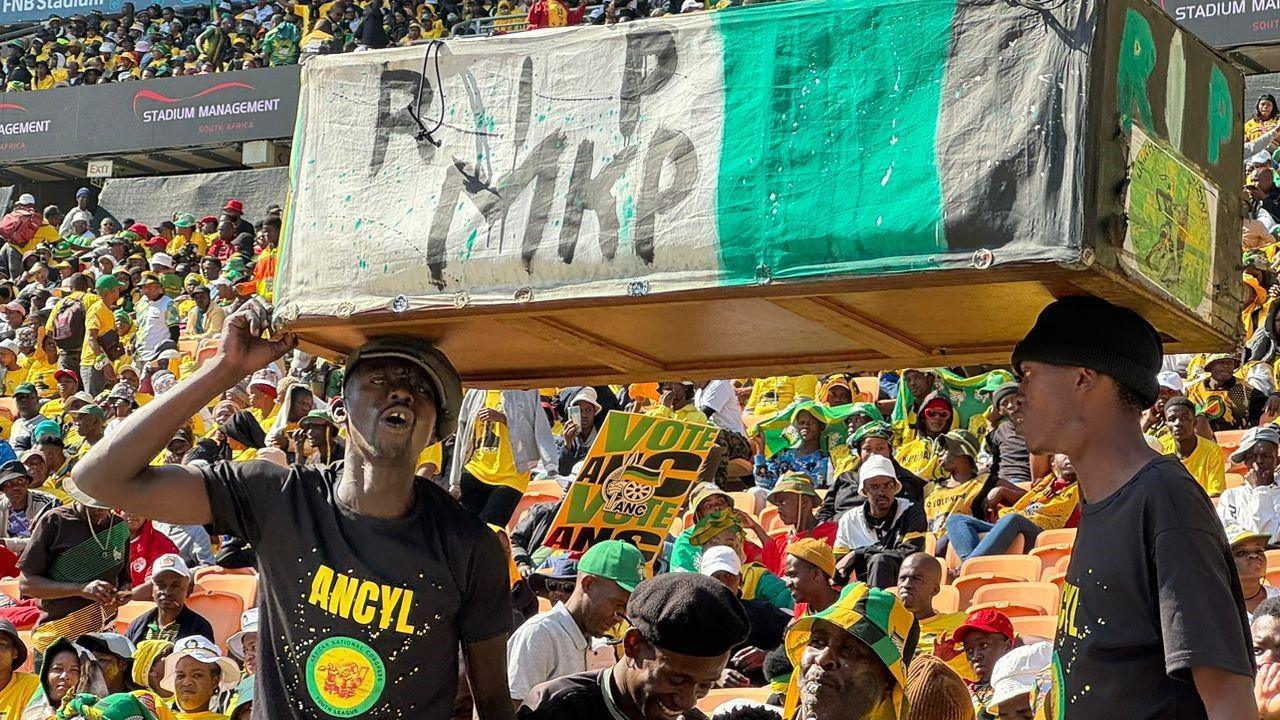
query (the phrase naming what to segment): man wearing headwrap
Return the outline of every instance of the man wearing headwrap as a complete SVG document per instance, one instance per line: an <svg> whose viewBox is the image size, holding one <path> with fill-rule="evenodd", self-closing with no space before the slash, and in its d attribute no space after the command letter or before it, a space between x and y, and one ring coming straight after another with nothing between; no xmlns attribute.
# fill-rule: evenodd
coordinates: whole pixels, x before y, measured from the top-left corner
<svg viewBox="0 0 1280 720"><path fill-rule="evenodd" d="M668 573L640 583L629 601L626 613L631 625L622 639L622 657L612 668L562 677L534 687L516 714L522 720L563 720L567 718L628 718L632 720L705 720L706 716L696 708L697 701L708 693L728 663L730 651L746 638L749 624L740 602L721 582L700 574Z"/></svg>
<svg viewBox="0 0 1280 720"><path fill-rule="evenodd" d="M895 585L900 564L907 555L924 550L924 534L927 529L927 522L922 505L895 496L901 488L893 462L876 454L865 459L859 471L860 489L866 500L861 507L850 510L840 519L834 545L835 552L840 558L838 575L845 578L856 577L877 588L887 588Z"/></svg>
<svg viewBox="0 0 1280 720"><path fill-rule="evenodd" d="M1277 463L1277 452L1280 447L1280 433L1271 425L1248 430L1243 436L1238 447L1231 455L1231 462L1244 464L1246 468L1244 485L1224 490L1217 504L1217 513L1224 526L1234 525L1252 532L1266 533L1274 538L1280 533L1280 486L1275 485L1275 471Z"/></svg>
<svg viewBox="0 0 1280 720"><path fill-rule="evenodd" d="M784 582L775 574L758 562L749 560L746 550L745 534L740 521L741 513L727 508L704 518L696 524L690 537L690 543L703 551L716 546L730 546L742 562L741 593L743 598L765 600L784 610L789 610L793 607L794 601Z"/></svg>
<svg viewBox="0 0 1280 720"><path fill-rule="evenodd" d="M219 355L125 421L118 432L103 440L76 466L76 478L85 492L122 509L169 523L210 525L216 534L240 536L254 547L260 576L261 633L254 714L284 720L352 713L351 698L314 688L308 666L337 666L357 659L389 681L355 689L360 714L440 720L450 717L458 681L459 656L465 657L467 677L480 720L501 720L513 716L505 668L506 640L512 617L508 563L498 537L432 482L415 476L416 460L429 444L454 432L462 395L460 376L440 351L419 338L379 336L348 355L342 398L335 417L350 439L344 463L282 467L270 463L217 461L206 465L150 465L190 417L251 373L270 364L297 345L294 336L264 337L269 319L265 308L251 300L227 320ZM348 587L365 587L354 607L338 602Z"/></svg>
<svg viewBox="0 0 1280 720"><path fill-rule="evenodd" d="M787 695L784 716L798 720L906 720L906 660L914 654L918 631L914 617L893 594L858 582L847 586L836 603L824 611L798 619L788 629L784 643L795 670Z"/></svg>

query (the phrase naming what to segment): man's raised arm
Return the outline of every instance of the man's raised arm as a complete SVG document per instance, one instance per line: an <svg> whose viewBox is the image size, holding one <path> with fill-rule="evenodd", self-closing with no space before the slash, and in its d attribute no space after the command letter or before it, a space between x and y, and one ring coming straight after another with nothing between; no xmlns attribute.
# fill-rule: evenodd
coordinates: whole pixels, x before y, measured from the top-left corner
<svg viewBox="0 0 1280 720"><path fill-rule="evenodd" d="M289 334L273 341L261 337L268 316L261 305L254 303L227 319L220 353L191 376L128 417L116 432L100 441L74 468L73 478L80 490L107 505L166 522L182 524L206 524L212 520L209 502L202 477L195 469L181 465L150 466L150 462L169 442L178 430L208 403L252 372L265 366L296 346L296 338Z"/></svg>

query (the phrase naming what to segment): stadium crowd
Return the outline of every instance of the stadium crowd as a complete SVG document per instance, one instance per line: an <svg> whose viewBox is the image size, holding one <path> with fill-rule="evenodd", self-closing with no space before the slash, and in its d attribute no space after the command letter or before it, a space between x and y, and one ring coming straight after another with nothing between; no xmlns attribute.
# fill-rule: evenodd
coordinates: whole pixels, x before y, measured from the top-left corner
<svg viewBox="0 0 1280 720"><path fill-rule="evenodd" d="M376 0L357 2L350 0L254 0L250 3L224 1L212 6L177 7L154 4L141 10L125 1L120 14L108 16L98 11L64 17L52 15L29 35L8 41L0 55L0 87L5 91L28 91L291 65L313 55L410 45L481 31L474 21L491 20L482 31L495 34L584 23L608 24L670 13L691 12L719 6L699 0L612 0L588 11L586 0L574 5L567 0L450 0L433 2Z"/></svg>
<svg viewBox="0 0 1280 720"><path fill-rule="evenodd" d="M1007 369L910 368L871 375L788 376L516 390L461 390L444 356L412 343L376 340L338 364L254 335L272 298L282 228L280 207L248 208L232 197L220 208L182 208L154 227L111 214L86 187L65 210L24 194L0 221L0 701L0 718L246 718L256 701L276 712L306 693L320 707L357 715L360 701L424 692L399 681L427 668L436 717L501 717L488 690L497 671L503 708L517 717L915 719L1055 717L1053 638L1078 634L1068 567L1118 554L1109 538L1075 533L1090 513L1071 457L1032 453L1047 422L1029 415L1034 394ZM1115 382L1109 405L1141 408L1141 437L1156 469L1176 468L1213 526L1172 579L1161 578L1160 609L1223 641L1216 658L1230 658L1233 611L1205 605L1193 590L1221 584L1242 603L1254 657L1258 718L1280 718L1280 493L1274 477L1280 448L1280 310L1273 200L1274 99L1263 98L1248 133L1262 148L1250 158L1243 282L1253 291L1239 353L1155 356L1139 366L1098 364ZM462 551L474 561L448 566L466 667L455 693L452 645L412 646L411 591L343 574L352 558L328 557L310 579L267 551L286 526L340 507L307 488L332 488L344 461L362 463L428 408L409 395L431 398L433 422L414 432L415 510L464 540L462 550L442 531L424 568ZM609 412L621 410L717 428L707 461L651 564L634 545L615 538L567 553L550 540L575 477L588 461ZM401 665L357 641L295 659L269 640L324 629L311 606L408 633ZM152 473L139 493L175 523L136 513L145 503L122 492L113 507L80 488L109 464L136 461ZM1055 303L1019 347L1022 382L1085 320L1053 315ZM350 503L362 515L356 526L372 536L400 538L399 510ZM283 550L289 565L335 544L331 528ZM1117 314L1114 343L1128 343L1143 329ZM137 434L172 420L177 430L140 447ZM1098 675L1096 694L1143 691ZM477 648L496 639L507 663L487 664ZM307 667L308 686L290 685L289 664ZM271 628L270 608L296 613L295 621ZM1088 421L1064 420L1054 431L1107 422L1091 414ZM202 491L172 494L164 486L189 480ZM1222 538L1224 571L1213 573L1215 538ZM388 411L362 405L380 393L392 398ZM1165 646L1207 641L1165 636Z"/></svg>

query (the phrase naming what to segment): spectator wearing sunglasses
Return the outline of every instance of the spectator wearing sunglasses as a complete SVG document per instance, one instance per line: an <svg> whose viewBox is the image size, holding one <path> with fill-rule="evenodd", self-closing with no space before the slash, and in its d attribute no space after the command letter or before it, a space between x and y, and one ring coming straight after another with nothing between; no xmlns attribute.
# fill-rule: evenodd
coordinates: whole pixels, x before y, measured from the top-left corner
<svg viewBox="0 0 1280 720"><path fill-rule="evenodd" d="M952 429L955 413L951 400L944 392L934 391L923 400L915 425L916 435L915 439L903 445L896 455L902 466L927 482L940 480L948 476L942 465L942 455L934 441Z"/></svg>

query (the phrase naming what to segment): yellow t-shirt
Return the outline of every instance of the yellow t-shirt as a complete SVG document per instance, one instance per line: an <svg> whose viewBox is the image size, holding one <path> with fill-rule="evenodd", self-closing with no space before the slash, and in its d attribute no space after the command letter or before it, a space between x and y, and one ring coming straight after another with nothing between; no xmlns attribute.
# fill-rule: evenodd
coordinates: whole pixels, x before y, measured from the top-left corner
<svg viewBox="0 0 1280 720"><path fill-rule="evenodd" d="M27 356L20 356L19 363L26 372L26 381L36 385L38 394L45 399L57 395L57 385L53 378L53 374L58 369L56 363L51 363L38 359L37 355Z"/></svg>
<svg viewBox="0 0 1280 720"><path fill-rule="evenodd" d="M270 411L266 412L254 407L249 408L249 411L258 421L263 430L266 431L270 429L271 425L279 411L279 405L275 405Z"/></svg>
<svg viewBox="0 0 1280 720"><path fill-rule="evenodd" d="M40 414L47 418L55 421L61 423L62 417L65 411L65 402L60 396L48 401L41 407Z"/></svg>
<svg viewBox="0 0 1280 720"><path fill-rule="evenodd" d="M21 716L24 709L33 696L41 691L39 676L23 672L14 672L9 682L0 692L0 718L15 720Z"/></svg>
<svg viewBox="0 0 1280 720"><path fill-rule="evenodd" d="M58 229L44 220L33 236L22 249L24 255L35 250L40 244L45 243L56 244L61 238Z"/></svg>
<svg viewBox="0 0 1280 720"><path fill-rule="evenodd" d="M1225 489L1225 465L1222 450L1218 444L1198 435L1196 447L1189 457L1179 459L1196 481L1212 497L1218 497ZM1164 453L1177 457L1177 443L1170 434L1163 441Z"/></svg>
<svg viewBox="0 0 1280 720"><path fill-rule="evenodd" d="M932 654L938 639L945 634L953 632L963 624L967 616L963 611L953 613L938 613L919 623L920 630L917 650L919 654ZM960 658L967 668L968 664L961 654Z"/></svg>
<svg viewBox="0 0 1280 720"><path fill-rule="evenodd" d="M202 256L206 254L208 242L204 235L194 231L190 240L183 238L181 234L177 234L166 246L166 252L171 255L175 255L188 245L193 244L198 249L198 254Z"/></svg>
<svg viewBox="0 0 1280 720"><path fill-rule="evenodd" d="M710 419L691 402L681 408L673 411L664 405L657 405L646 410L645 414L651 416L678 420L683 422L706 425L711 425Z"/></svg>
<svg viewBox="0 0 1280 720"><path fill-rule="evenodd" d="M805 375L803 376L779 376L759 379L755 381L745 409L746 412L760 416L769 416L788 406L798 397L816 398L818 380L816 375Z"/></svg>
<svg viewBox="0 0 1280 720"><path fill-rule="evenodd" d="M510 444L507 426L501 423L477 422L474 429L471 457L464 468L479 480L487 484L510 487L522 493L526 490L530 479L530 473L517 468ZM504 412L502 391L490 390L486 394L484 408Z"/></svg>
<svg viewBox="0 0 1280 720"><path fill-rule="evenodd" d="M443 447L440 441L426 447L420 454L417 460L416 467L422 467L426 465L433 465L437 474L443 466L442 456L443 452Z"/></svg>
<svg viewBox="0 0 1280 720"><path fill-rule="evenodd" d="M116 330L113 311L96 295L86 294L84 303L85 311L85 338L82 345L81 354L81 363L87 365L93 363L96 356L90 345L89 339L91 331L95 331L100 335Z"/></svg>
<svg viewBox="0 0 1280 720"><path fill-rule="evenodd" d="M954 514L971 515L971 507L981 493L987 479L987 474L977 476L954 488L950 488L937 484L924 500L924 508L930 532L939 533L944 532L947 518Z"/></svg>
<svg viewBox="0 0 1280 720"><path fill-rule="evenodd" d="M189 713L180 711L176 711L172 716L177 720L229 720L229 716L209 711Z"/></svg>
<svg viewBox="0 0 1280 720"><path fill-rule="evenodd" d="M941 456L937 454L933 441L925 438L918 438L903 445L895 454L900 464L905 468L926 481L930 481L940 479L946 475L941 463Z"/></svg>
<svg viewBox="0 0 1280 720"><path fill-rule="evenodd" d="M6 397L12 397L17 386L27 381L28 374L28 370L22 366L21 361L19 361L19 368L14 370L9 370L5 373L3 383L3 395Z"/></svg>

